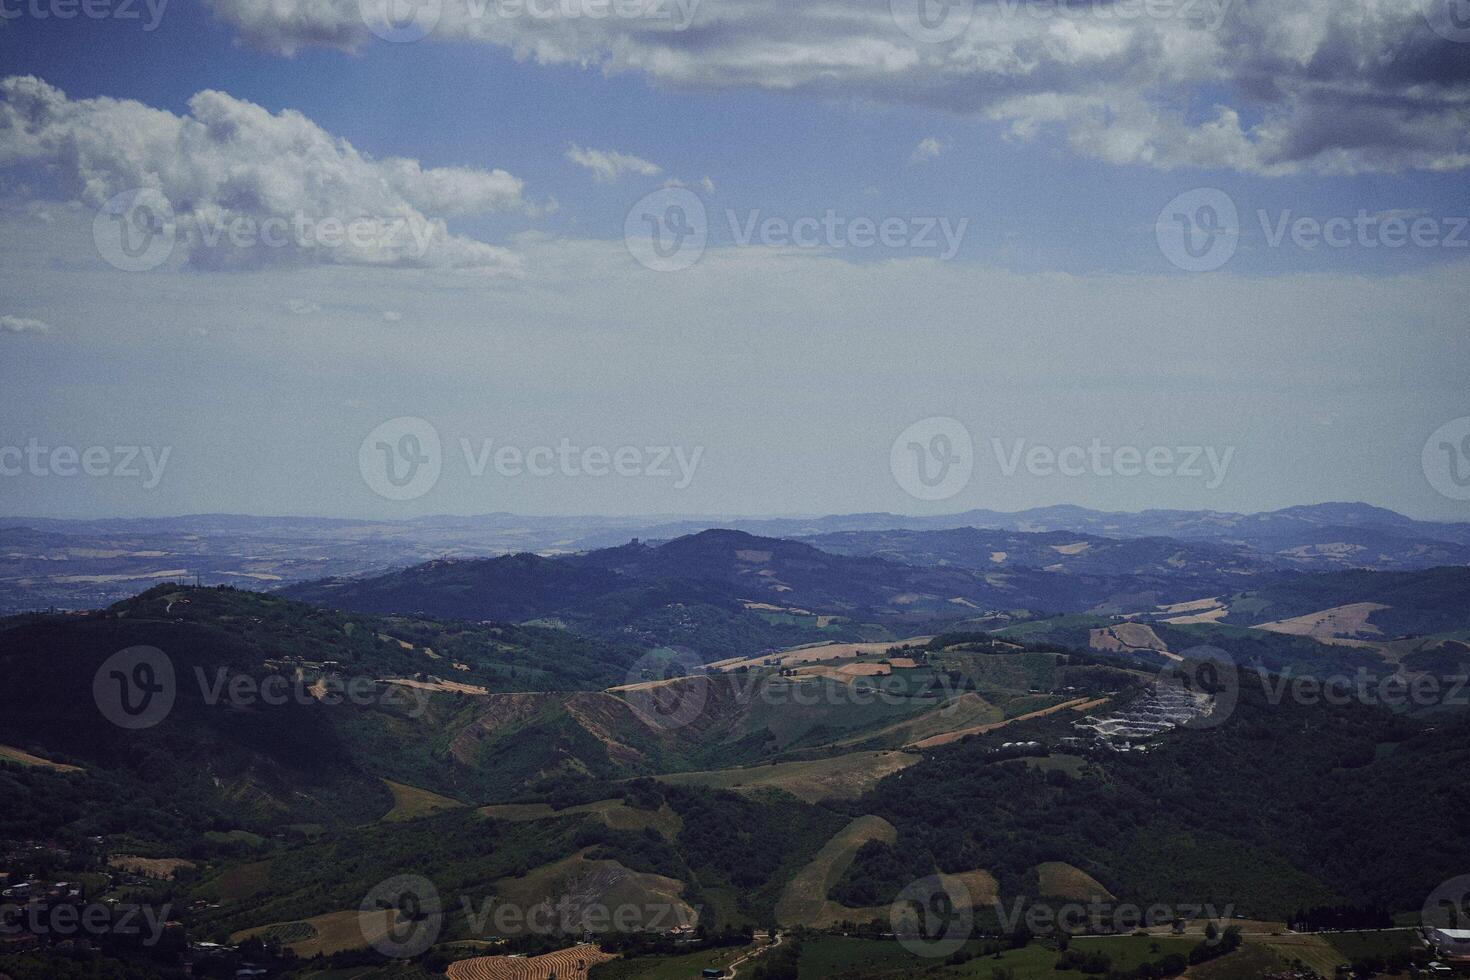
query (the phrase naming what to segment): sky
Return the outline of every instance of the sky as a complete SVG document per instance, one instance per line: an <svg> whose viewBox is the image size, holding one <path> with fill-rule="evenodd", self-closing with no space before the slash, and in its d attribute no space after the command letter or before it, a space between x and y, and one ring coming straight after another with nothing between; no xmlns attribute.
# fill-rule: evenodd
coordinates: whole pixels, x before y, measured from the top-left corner
<svg viewBox="0 0 1470 980"><path fill-rule="evenodd" d="M1362 500L1432 519L1470 521L1470 6L1460 0L315 0L0 0L0 510L9 515L92 517L220 512L398 518L444 513L763 515L882 511L919 514L1071 503L1117 511L1162 507L1254 511L1327 500Z"/></svg>

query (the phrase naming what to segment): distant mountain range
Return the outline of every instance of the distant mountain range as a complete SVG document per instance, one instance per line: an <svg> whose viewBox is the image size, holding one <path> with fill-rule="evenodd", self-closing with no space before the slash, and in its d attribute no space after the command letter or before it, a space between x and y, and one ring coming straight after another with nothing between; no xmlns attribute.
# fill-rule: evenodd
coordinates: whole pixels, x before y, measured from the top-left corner
<svg viewBox="0 0 1470 980"><path fill-rule="evenodd" d="M603 639L690 648L707 661L818 639L885 639L944 624L952 629L1014 617L1064 613L1131 614L1166 622L1198 621L1248 627L1353 605L1363 606L1352 633L1315 631L1325 636L1441 634L1470 627L1470 568L1439 568L1401 572L1343 571L1305 573L1242 551L1154 538L1120 541L1065 532L1032 534L966 529L928 532L852 532L836 536L835 549L858 542L883 554L837 554L805 542L760 537L733 530L709 530L661 544L634 543L556 559L532 555L438 561L366 578L330 579L286 587L285 596L345 611L479 621L548 622Z"/></svg>
<svg viewBox="0 0 1470 980"><path fill-rule="evenodd" d="M1008 513L980 510L929 518L878 513L807 518L660 518L528 517L499 513L473 517L440 516L398 521L203 515L173 518L86 520L0 518L0 612L40 608L96 608L135 593L153 582L185 579L269 589L327 577L367 576L446 558L491 557L510 554L564 555L623 546L631 539L674 540L716 527L769 538L802 539L825 551L852 557L888 558L912 565L962 568L1011 576L994 599L1017 587L1013 579L1045 570L1075 575L1134 576L1138 582L1104 584L1103 590L1158 592L1157 576L1209 592L1242 577L1273 571L1346 569L1405 570L1470 565L1470 523L1426 523L1366 504L1328 503L1252 515L1207 511L1100 512L1068 505ZM983 603L986 597L958 589L955 596ZM1059 588L1054 582L1035 595Z"/></svg>

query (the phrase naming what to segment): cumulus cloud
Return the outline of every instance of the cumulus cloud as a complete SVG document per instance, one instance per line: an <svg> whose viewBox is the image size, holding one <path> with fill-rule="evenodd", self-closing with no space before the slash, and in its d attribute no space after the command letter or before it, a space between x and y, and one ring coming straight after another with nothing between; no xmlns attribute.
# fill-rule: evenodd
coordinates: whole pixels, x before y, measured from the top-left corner
<svg viewBox="0 0 1470 980"><path fill-rule="evenodd" d="M0 168L25 168L62 197L99 209L120 194L139 188L148 189L161 228L171 220L192 264L206 269L328 264L439 267L515 272L519 264L511 251L448 232L446 218L526 208L521 180L504 171L458 167L428 168L408 159L373 160L295 111L275 112L217 91L201 91L189 101L189 114L180 116L133 101L107 98L75 99L36 77L9 77L0 82Z"/></svg>
<svg viewBox="0 0 1470 980"><path fill-rule="evenodd" d="M52 328L49 324L38 319L9 315L0 315L0 334L7 333L11 334L30 333L45 334L50 332Z"/></svg>
<svg viewBox="0 0 1470 980"><path fill-rule="evenodd" d="M596 182L609 183L629 174L648 177L656 176L663 172L659 165L633 155L608 150L584 149L573 144L566 153L567 159L591 171Z"/></svg>
<svg viewBox="0 0 1470 980"><path fill-rule="evenodd" d="M911 162L918 163L934 159L942 153L943 146L937 138L931 137L924 137L913 150L910 158Z"/></svg>
<svg viewBox="0 0 1470 980"><path fill-rule="evenodd" d="M718 5L679 0L643 4L644 16L567 16L505 16L501 6L481 0L437 0L427 39L493 44L544 64L596 65L606 72L642 72L663 85L710 88L744 86L930 107L992 118L1015 140L1058 134L1075 152L1109 161L1168 169L1193 165L1278 175L1305 170L1344 172L1417 168L1445 170L1470 167L1470 47L1435 32L1425 11L1454 0L1156 0L1145 4L1090 0L980 0L952 3L937 28L917 19L914 0L723 0ZM211 0L214 9L250 43L286 54L314 44L354 50L375 40L357 0Z"/></svg>

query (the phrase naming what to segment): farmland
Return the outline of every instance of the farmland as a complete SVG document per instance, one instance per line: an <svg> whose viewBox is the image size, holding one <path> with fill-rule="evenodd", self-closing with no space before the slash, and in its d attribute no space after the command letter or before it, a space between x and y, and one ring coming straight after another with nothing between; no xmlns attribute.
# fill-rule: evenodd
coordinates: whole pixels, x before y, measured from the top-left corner
<svg viewBox="0 0 1470 980"><path fill-rule="evenodd" d="M870 841L881 841L892 845L896 839L896 831L887 821L871 816L863 816L854 820L824 846L814 859L791 880L776 907L776 918L784 925L799 925L813 927L827 927L843 920L866 921L883 914L885 909L850 910L828 899L828 893L848 868L860 847Z"/></svg>
<svg viewBox="0 0 1470 980"><path fill-rule="evenodd" d="M765 789L780 789L810 804L828 798L855 799L880 780L919 761L919 756L907 753L882 751L853 753L828 759L780 763L764 766L665 775L658 778L671 784L701 786L750 793Z"/></svg>
<svg viewBox="0 0 1470 980"><path fill-rule="evenodd" d="M405 821L428 815L440 810L462 806L460 802L430 791L384 779L393 795L394 807L382 818L386 821Z"/></svg>
<svg viewBox="0 0 1470 980"><path fill-rule="evenodd" d="M82 768L45 759L12 746L0 745L0 761L12 762L20 765L45 768L56 772L69 773L79 773L84 771Z"/></svg>
<svg viewBox="0 0 1470 980"><path fill-rule="evenodd" d="M550 976L559 980L587 980L588 972L593 966L615 959L592 945L583 945L533 957L497 956L481 957L459 961L448 966L447 973L450 980L544 980Z"/></svg>

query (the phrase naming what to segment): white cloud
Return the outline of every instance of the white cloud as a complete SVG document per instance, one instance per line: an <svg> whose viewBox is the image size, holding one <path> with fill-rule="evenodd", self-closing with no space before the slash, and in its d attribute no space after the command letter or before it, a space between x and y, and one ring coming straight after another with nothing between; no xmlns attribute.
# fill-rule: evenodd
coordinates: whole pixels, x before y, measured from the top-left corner
<svg viewBox="0 0 1470 980"><path fill-rule="evenodd" d="M287 301L286 306L287 310L294 315L303 316L308 316L321 312L321 306L317 303L306 300L293 298Z"/></svg>
<svg viewBox="0 0 1470 980"><path fill-rule="evenodd" d="M402 312L391 310L387 310L382 312L382 321L389 323L398 323L402 322L404 318Z"/></svg>
<svg viewBox="0 0 1470 980"><path fill-rule="evenodd" d="M11 315L0 315L0 333L32 333L45 334L50 332L52 328L49 324L38 319L22 317Z"/></svg>
<svg viewBox="0 0 1470 980"><path fill-rule="evenodd" d="M943 144L935 137L925 137L917 145L912 152L910 161L914 163L921 163L938 157L943 149Z"/></svg>
<svg viewBox="0 0 1470 980"><path fill-rule="evenodd" d="M629 174L648 177L656 176L664 172L660 166L634 155L608 150L584 149L573 144L566 153L567 159L591 171L596 182L609 183Z"/></svg>
<svg viewBox="0 0 1470 980"><path fill-rule="evenodd" d="M374 160L293 110L273 114L261 106L215 91L202 91L189 100L189 115L180 116L133 101L104 98L71 100L60 90L35 77L10 77L0 82L0 168L22 168L51 184L53 192L96 209L121 192L144 187L161 193L173 209L191 264L208 268L251 268L318 264L447 267L516 271L519 263L510 251L448 232L445 218L524 208L521 180L503 171L460 167L426 168L408 159Z"/></svg>
<svg viewBox="0 0 1470 980"><path fill-rule="evenodd" d="M1336 172L1470 167L1470 47L1436 35L1412 0L1166 0L1142 5L989 0L949 5L954 29L941 44L923 41L902 29L887 0L724 0L717 4L649 4L667 17L506 17L480 0L442 0L430 39L487 43L544 64L596 65L608 73L639 72L665 85L716 88L739 86L930 107L989 117L1006 124L1013 138L1033 139L1055 131L1076 152L1114 162L1162 168L1201 166L1273 174L1310 170ZM211 0L216 12L252 44L287 54L315 44L353 50L374 41L356 0Z"/></svg>

